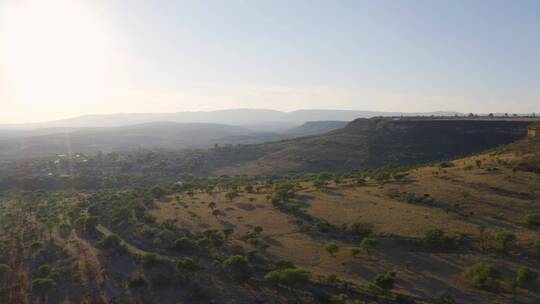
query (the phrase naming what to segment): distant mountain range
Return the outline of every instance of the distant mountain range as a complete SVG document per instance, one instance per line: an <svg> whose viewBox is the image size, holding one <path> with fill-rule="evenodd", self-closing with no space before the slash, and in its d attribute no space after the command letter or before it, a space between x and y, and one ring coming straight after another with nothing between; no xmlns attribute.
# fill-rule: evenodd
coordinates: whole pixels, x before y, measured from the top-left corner
<svg viewBox="0 0 540 304"><path fill-rule="evenodd" d="M90 154L99 152L124 151L140 149L169 149L208 148L217 145L256 144L308 136L320 135L346 126L348 122L360 118L380 116L453 116L462 114L455 112L405 113L397 112L383 112L332 110L304 110L289 112L253 109L239 109L207 112L185 112L161 114L126 114L90 115L49 122L22 124L0 125L0 161L4 160L25 159L78 152Z"/></svg>
<svg viewBox="0 0 540 304"><path fill-rule="evenodd" d="M447 116L464 115L458 112L444 111L417 113L387 112L342 110L318 110L314 109L285 112L263 109L233 109L204 112L151 113L125 114L88 115L53 121L36 123L0 125L0 130L24 130L58 128L116 127L155 122L207 123L232 125L248 127L254 131L266 131L270 132L283 131L300 125L309 121L351 121L358 118L367 118L379 116Z"/></svg>
<svg viewBox="0 0 540 304"><path fill-rule="evenodd" d="M348 122L336 121L320 121L316 122L308 122L300 126L279 132L257 132L245 127L221 124L201 123L154 122L125 126L112 127L52 128L21 130L0 129L0 160L7 160L50 156L58 154L81 153L91 154L99 152L124 151L143 149L169 149L208 148L216 145L255 144L311 135L322 134L345 126Z"/></svg>

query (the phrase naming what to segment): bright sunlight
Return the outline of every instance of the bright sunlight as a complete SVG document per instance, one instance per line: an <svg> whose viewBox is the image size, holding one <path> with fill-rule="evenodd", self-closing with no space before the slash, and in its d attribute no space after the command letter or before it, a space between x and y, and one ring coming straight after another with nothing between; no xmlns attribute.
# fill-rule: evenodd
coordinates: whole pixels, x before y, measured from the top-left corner
<svg viewBox="0 0 540 304"><path fill-rule="evenodd" d="M20 101L28 107L46 108L48 102L54 100L56 105L66 106L74 102L89 101L98 97L109 75L112 50L110 33L98 13L85 3L68 0L53 0L47 1L29 0L9 3L0 14L0 75L8 85L3 90L11 99Z"/></svg>

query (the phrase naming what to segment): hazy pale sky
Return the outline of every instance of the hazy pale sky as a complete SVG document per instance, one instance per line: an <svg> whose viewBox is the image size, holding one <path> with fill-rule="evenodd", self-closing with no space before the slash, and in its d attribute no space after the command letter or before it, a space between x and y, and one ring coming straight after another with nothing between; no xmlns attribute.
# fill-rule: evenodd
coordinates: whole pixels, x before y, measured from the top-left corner
<svg viewBox="0 0 540 304"><path fill-rule="evenodd" d="M49 120L84 114L126 112L162 112L208 110L231 108L268 108L286 111L305 108L410 111L454 110L465 112L540 112L540 1L428 1L340 1L332 0L246 1L108 0L0 0L0 123Z"/></svg>

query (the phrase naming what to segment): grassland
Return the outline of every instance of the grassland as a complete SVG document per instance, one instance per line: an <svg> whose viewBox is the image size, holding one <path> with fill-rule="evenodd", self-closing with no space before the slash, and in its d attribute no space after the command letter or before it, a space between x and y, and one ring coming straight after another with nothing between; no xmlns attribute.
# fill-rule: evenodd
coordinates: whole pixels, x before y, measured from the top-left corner
<svg viewBox="0 0 540 304"><path fill-rule="evenodd" d="M523 275L526 271L537 272L540 267L540 137L523 139L512 144L462 158L409 168L391 168L335 174L325 173L274 178L225 177L217 178L183 177L180 181L164 182L147 188L144 183L100 190L81 190L74 187L44 191L5 191L0 194L0 299L7 303L352 303L540 303L540 285L536 277ZM286 270L297 275L294 279L270 279L269 274ZM246 260L241 272L230 270L231 259ZM239 273L247 276L239 281Z"/></svg>

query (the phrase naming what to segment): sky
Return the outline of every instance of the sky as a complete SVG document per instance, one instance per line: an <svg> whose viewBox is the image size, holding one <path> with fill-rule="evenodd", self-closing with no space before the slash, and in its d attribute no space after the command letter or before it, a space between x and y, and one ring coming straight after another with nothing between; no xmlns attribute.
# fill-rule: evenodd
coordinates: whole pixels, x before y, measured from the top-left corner
<svg viewBox="0 0 540 304"><path fill-rule="evenodd" d="M133 0L0 0L0 124L51 120L87 114L196 111L236 108L264 108L288 111L300 109L342 109L415 112L420 111L451 110L466 112L497 112L520 113L540 112L540 1L474 1L387 1L291 0L287 1L237 0L217 1Z"/></svg>

